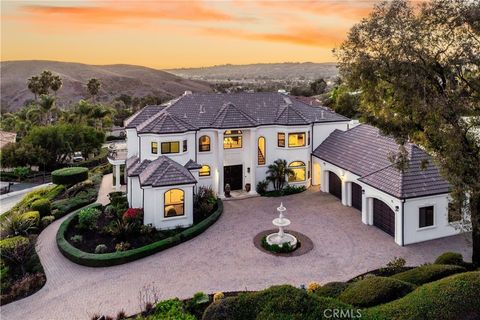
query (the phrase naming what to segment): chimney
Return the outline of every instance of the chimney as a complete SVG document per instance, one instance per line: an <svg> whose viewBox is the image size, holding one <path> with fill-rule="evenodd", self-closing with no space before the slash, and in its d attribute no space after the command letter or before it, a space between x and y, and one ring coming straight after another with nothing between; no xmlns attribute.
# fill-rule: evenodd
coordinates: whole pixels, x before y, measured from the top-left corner
<svg viewBox="0 0 480 320"><path fill-rule="evenodd" d="M205 111L204 105L200 105L200 111L199 111L201 114L206 112Z"/></svg>
<svg viewBox="0 0 480 320"><path fill-rule="evenodd" d="M324 119L324 112L325 111L321 110L321 119Z"/></svg>
<svg viewBox="0 0 480 320"><path fill-rule="evenodd" d="M183 95L191 95L192 93L192 91L185 91Z"/></svg>

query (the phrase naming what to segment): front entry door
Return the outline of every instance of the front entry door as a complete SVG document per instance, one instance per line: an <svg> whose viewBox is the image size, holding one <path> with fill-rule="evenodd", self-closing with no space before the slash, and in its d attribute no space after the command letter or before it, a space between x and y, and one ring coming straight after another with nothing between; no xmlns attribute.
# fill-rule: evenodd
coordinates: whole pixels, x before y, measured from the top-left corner
<svg viewBox="0 0 480 320"><path fill-rule="evenodd" d="M239 190L243 189L242 184L243 186L243 166L241 165L235 165L231 166L224 166L224 185L229 184L232 191L233 190Z"/></svg>

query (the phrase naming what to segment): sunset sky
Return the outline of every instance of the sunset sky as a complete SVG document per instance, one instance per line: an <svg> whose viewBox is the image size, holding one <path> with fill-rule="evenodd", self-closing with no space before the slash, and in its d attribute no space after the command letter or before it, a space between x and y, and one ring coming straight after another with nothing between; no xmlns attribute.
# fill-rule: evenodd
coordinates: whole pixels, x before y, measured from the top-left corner
<svg viewBox="0 0 480 320"><path fill-rule="evenodd" d="M350 27L368 14L373 5L374 1L228 1L96 1L1 1L1 60L53 60L99 64L112 64L121 63L141 65L158 68L193 67L217 65L226 63L237 64L283 62L323 62L334 61L332 49L341 43Z"/></svg>

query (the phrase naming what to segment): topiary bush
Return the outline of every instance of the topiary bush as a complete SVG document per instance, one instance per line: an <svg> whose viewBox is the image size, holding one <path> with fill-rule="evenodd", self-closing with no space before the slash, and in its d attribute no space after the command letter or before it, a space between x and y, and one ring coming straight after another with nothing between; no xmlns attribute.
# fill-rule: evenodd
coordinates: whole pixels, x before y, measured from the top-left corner
<svg viewBox="0 0 480 320"><path fill-rule="evenodd" d="M329 297L334 298L338 297L348 286L348 283L342 282L330 282L325 284L319 288L318 288L313 292L318 296Z"/></svg>
<svg viewBox="0 0 480 320"><path fill-rule="evenodd" d="M453 252L446 252L442 254L435 260L435 264L450 265L464 266L464 262L462 254Z"/></svg>
<svg viewBox="0 0 480 320"><path fill-rule="evenodd" d="M430 265L425 265L403 272L393 275L391 278L411 283L416 285L420 285L443 278L450 275L457 273L465 272L467 270L463 267L452 265L428 264Z"/></svg>
<svg viewBox="0 0 480 320"><path fill-rule="evenodd" d="M59 185L73 185L88 179L88 168L82 167L67 167L69 168L64 168L56 170L51 173L53 183Z"/></svg>
<svg viewBox="0 0 480 320"><path fill-rule="evenodd" d="M366 278L352 283L337 297L342 301L349 304L360 307L369 307L388 302L402 297L413 290L414 286L409 283L395 279L384 277L370 276Z"/></svg>
<svg viewBox="0 0 480 320"><path fill-rule="evenodd" d="M478 319L480 312L480 271L464 273L453 275L437 281L423 285L404 297L386 304L365 310L362 310L362 318L367 319L411 320L424 319L422 320L457 319Z"/></svg>
<svg viewBox="0 0 480 320"><path fill-rule="evenodd" d="M44 217L50 215L51 211L51 203L48 199L44 198L41 198L36 200L30 205L30 209L33 211L37 211L39 212L41 217Z"/></svg>

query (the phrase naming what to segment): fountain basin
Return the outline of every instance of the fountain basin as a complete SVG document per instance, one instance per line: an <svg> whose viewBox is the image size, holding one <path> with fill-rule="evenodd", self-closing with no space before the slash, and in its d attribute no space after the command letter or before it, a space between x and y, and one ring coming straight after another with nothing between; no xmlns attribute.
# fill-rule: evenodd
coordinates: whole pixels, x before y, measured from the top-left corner
<svg viewBox="0 0 480 320"><path fill-rule="evenodd" d="M272 221L273 225L274 225L278 227L285 227L290 225L291 223L289 219L283 218L276 218Z"/></svg>
<svg viewBox="0 0 480 320"><path fill-rule="evenodd" d="M294 236L290 234L286 233L281 234L279 233L273 233L266 236L266 240L269 245L277 245L281 247L286 243L290 243L289 244L292 249L297 247L297 238Z"/></svg>

